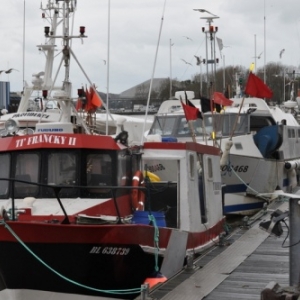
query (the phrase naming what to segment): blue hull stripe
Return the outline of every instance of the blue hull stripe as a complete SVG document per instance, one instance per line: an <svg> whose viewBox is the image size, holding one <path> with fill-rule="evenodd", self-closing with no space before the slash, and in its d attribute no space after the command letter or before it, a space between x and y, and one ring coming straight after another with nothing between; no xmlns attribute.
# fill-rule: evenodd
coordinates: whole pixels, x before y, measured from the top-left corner
<svg viewBox="0 0 300 300"><path fill-rule="evenodd" d="M232 213L240 211L245 211L255 209L261 209L263 206L264 202L263 201L261 202L251 203L243 204L239 204L227 206L224 206L223 213L225 214Z"/></svg>
<svg viewBox="0 0 300 300"><path fill-rule="evenodd" d="M234 185L226 185L224 189L224 192L227 193L239 193L246 192L247 186L244 184L236 184Z"/></svg>

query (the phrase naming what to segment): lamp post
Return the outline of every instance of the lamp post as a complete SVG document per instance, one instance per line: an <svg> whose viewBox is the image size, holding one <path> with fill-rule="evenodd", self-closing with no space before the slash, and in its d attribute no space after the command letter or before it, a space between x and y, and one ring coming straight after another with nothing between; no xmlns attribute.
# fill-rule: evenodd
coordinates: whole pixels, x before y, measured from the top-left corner
<svg viewBox="0 0 300 300"><path fill-rule="evenodd" d="M207 13L210 15L205 17L200 17L200 19L204 19L207 21L208 25L207 31L204 26L203 28L202 26L202 32L205 33L206 39L206 69L207 81L208 79L208 64L211 64L212 82L215 82L216 70L216 60L215 39L215 35L218 30L218 27L212 25L214 19L220 18L218 16L204 9L193 9L202 13ZM210 41L211 52L210 55L210 59L208 59L208 38ZM209 84L208 83L207 88L209 88ZM208 94L210 94L209 91L208 89Z"/></svg>

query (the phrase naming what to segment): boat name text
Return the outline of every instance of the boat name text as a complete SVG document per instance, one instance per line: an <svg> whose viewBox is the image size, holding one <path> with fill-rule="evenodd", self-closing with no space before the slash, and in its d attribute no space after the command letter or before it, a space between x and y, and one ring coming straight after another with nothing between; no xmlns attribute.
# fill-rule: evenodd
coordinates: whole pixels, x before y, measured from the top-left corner
<svg viewBox="0 0 300 300"><path fill-rule="evenodd" d="M165 170L165 168L162 164L159 164L150 166L148 164L147 169L148 171L152 172Z"/></svg>
<svg viewBox="0 0 300 300"><path fill-rule="evenodd" d="M38 134L40 135L36 135L24 137L17 140L16 141L16 148L25 147L23 146L28 146L40 143L45 143L61 145L65 145L74 146L76 143L76 137L63 136L59 136L48 134Z"/></svg>
<svg viewBox="0 0 300 300"><path fill-rule="evenodd" d="M221 168L224 173L225 171L228 172L232 171L232 170L236 172L247 172L249 167L250 166L238 166L240 165L235 166L231 165L232 166L226 165L227 166L222 166L222 168Z"/></svg>
<svg viewBox="0 0 300 300"><path fill-rule="evenodd" d="M102 250L102 247L100 247L94 246L90 251L89 253L94 254L98 254L115 255L128 255L130 251L130 248L118 247L104 247Z"/></svg>
<svg viewBox="0 0 300 300"><path fill-rule="evenodd" d="M49 118L50 115L42 113L30 112L26 112L22 113L17 113L12 116L12 118L27 117L25 116L29 117L33 117L46 118L44 119Z"/></svg>

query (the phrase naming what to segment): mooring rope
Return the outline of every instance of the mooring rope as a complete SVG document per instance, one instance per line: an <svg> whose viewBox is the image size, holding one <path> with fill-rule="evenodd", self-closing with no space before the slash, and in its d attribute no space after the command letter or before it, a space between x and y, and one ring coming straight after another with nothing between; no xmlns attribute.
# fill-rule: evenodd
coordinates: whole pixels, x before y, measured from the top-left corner
<svg viewBox="0 0 300 300"><path fill-rule="evenodd" d="M155 267L154 267L156 272L160 271L159 270L158 263L159 243L159 230L155 218L151 212L148 215L148 217L149 221L153 224L154 230L154 236L155 254Z"/></svg>
<svg viewBox="0 0 300 300"><path fill-rule="evenodd" d="M138 288L129 289L111 290L105 290L99 289L86 285L82 284L71 279L63 275L54 269L50 266L31 250L20 238L13 230L5 221L3 218L1 221L0 219L0 225L4 225L4 226L27 251L36 259L47 268L55 274L60 277L64 280L68 282L83 288L94 291L103 293L112 294L126 295L127 294L137 293L141 293L143 288L142 287Z"/></svg>

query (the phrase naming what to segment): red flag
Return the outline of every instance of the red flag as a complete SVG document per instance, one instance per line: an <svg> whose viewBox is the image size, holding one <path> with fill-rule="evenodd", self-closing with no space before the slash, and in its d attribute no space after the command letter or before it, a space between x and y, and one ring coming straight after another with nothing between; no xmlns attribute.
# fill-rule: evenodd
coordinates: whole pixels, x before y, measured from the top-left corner
<svg viewBox="0 0 300 300"><path fill-rule="evenodd" d="M89 112L92 108L91 101L91 95L86 86L85 94L86 100L85 111Z"/></svg>
<svg viewBox="0 0 300 300"><path fill-rule="evenodd" d="M273 94L272 90L258 77L251 72L250 71L248 78L248 79L245 90L245 94L247 94L254 97L263 98L272 98Z"/></svg>
<svg viewBox="0 0 300 300"><path fill-rule="evenodd" d="M93 90L91 102L93 105L93 106L97 107L101 107L102 105L102 101L100 97L97 92L94 92Z"/></svg>
<svg viewBox="0 0 300 300"><path fill-rule="evenodd" d="M92 87L90 87L89 91L86 87L86 94L85 92L86 98L86 103L85 110L88 112L92 113L96 111L97 107L101 106L101 103L99 97L96 95L95 97L95 93Z"/></svg>
<svg viewBox="0 0 300 300"><path fill-rule="evenodd" d="M214 92L213 95L213 99L215 103L223 106L231 106L233 102L233 101L225 97L222 93L218 92Z"/></svg>
<svg viewBox="0 0 300 300"><path fill-rule="evenodd" d="M196 120L201 114L199 110L199 109L194 106L187 105L185 104L180 100L185 114L185 116L187 120L188 121L192 120Z"/></svg>
<svg viewBox="0 0 300 300"><path fill-rule="evenodd" d="M76 109L77 111L81 109L82 109L82 101L79 97L76 104Z"/></svg>

